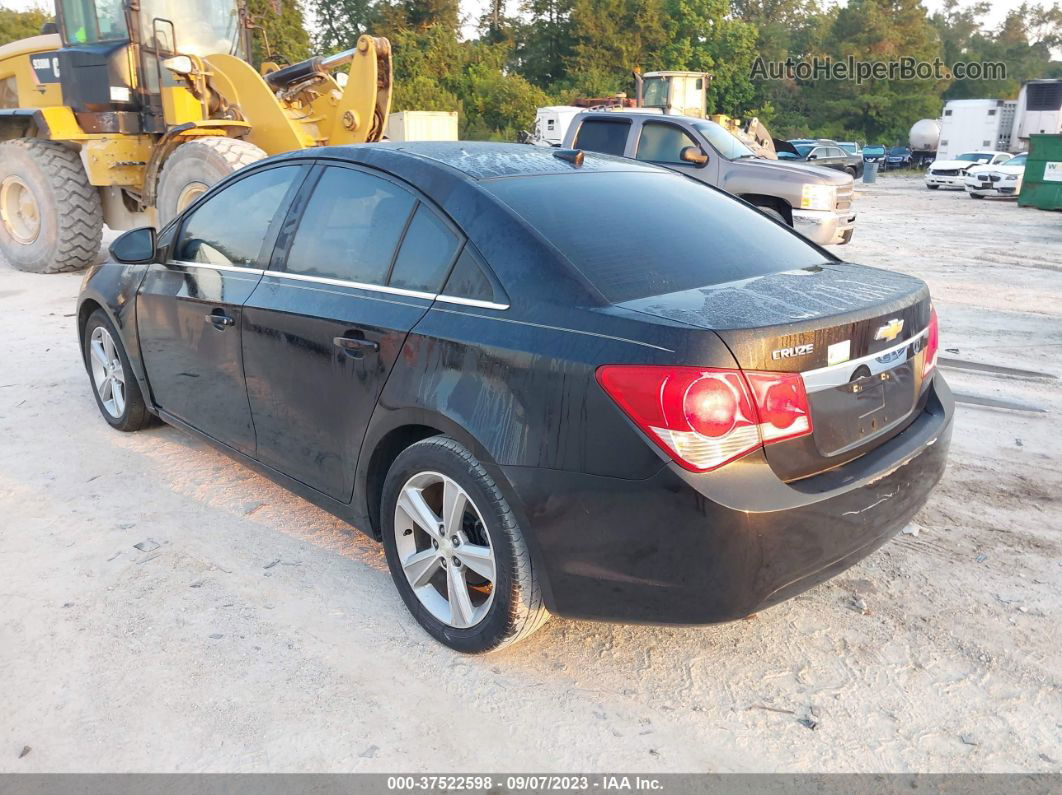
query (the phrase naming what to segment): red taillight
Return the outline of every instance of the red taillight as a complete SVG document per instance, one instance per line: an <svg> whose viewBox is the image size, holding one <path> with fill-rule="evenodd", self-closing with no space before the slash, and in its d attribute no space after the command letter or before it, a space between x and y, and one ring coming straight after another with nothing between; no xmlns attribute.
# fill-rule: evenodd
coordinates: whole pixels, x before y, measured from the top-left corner
<svg viewBox="0 0 1062 795"><path fill-rule="evenodd" d="M931 306L931 310L927 336L927 342L924 350L923 381L931 375L936 365L937 356L939 348L939 326L937 314L935 308Z"/></svg>
<svg viewBox="0 0 1062 795"><path fill-rule="evenodd" d="M812 430L808 401L800 374L745 372L738 370L685 367L609 365L598 368L597 377L602 387L644 433L685 469L701 472L717 468L766 444L807 434Z"/></svg>

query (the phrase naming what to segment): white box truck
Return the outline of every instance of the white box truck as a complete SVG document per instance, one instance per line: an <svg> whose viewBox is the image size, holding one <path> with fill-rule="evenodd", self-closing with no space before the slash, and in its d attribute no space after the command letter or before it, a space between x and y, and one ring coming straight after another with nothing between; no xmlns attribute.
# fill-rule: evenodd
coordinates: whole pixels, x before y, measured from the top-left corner
<svg viewBox="0 0 1062 795"><path fill-rule="evenodd" d="M1017 108L1013 124L1011 140L1013 151L1026 152L1029 146L1029 136L1033 134L1062 134L1062 79L1028 81L1022 86L1017 102Z"/></svg>
<svg viewBox="0 0 1062 795"><path fill-rule="evenodd" d="M458 141L458 113L439 111L403 111L390 114L386 129L386 138L391 141Z"/></svg>
<svg viewBox="0 0 1062 795"><path fill-rule="evenodd" d="M940 141L936 159L951 160L961 153L982 150L1011 151L1011 137L1017 103L1013 101L990 99L949 100L945 105L941 122Z"/></svg>

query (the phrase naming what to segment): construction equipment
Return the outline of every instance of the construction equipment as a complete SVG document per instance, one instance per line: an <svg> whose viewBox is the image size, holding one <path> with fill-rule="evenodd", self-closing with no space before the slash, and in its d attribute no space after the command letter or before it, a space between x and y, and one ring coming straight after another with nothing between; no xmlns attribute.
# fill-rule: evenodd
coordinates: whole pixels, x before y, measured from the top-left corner
<svg viewBox="0 0 1062 795"><path fill-rule="evenodd" d="M57 0L55 32L0 46L0 251L19 269L36 272L74 271L92 262L99 252L103 224L117 230L152 224L162 226L216 182L241 167L265 156L317 146L380 141L390 112L392 73L389 41L363 34L353 49L328 57L316 57L283 68L267 62L259 73L247 62L252 23L241 0Z"/></svg>

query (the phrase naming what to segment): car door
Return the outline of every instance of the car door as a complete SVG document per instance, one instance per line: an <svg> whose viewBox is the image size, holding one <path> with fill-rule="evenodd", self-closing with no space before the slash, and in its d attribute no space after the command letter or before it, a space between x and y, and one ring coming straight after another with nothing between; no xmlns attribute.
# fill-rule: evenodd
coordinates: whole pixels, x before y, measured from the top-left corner
<svg viewBox="0 0 1062 795"><path fill-rule="evenodd" d="M305 166L292 164L257 170L206 195L178 221L174 242L165 253L165 262L150 265L137 297L138 331L144 362L155 403L168 414L249 456L255 453L255 437L246 398L241 341L242 306L260 280L284 210L304 174Z"/></svg>
<svg viewBox="0 0 1062 795"><path fill-rule="evenodd" d="M273 263L244 307L243 351L250 409L258 437L258 460L338 501L350 502L357 455L375 404L408 334L431 305L449 273L463 240L455 228L414 190L377 172L336 164L320 166L296 201L280 234Z"/></svg>
<svg viewBox="0 0 1062 795"><path fill-rule="evenodd" d="M719 165L718 161L719 155L714 150L708 151L683 128L673 123L656 121L643 121L638 132L638 139L634 153L636 159L652 163L666 167L703 181L717 182L710 177L718 172ZM681 160L681 152L688 147L692 147L708 156L709 160L703 167Z"/></svg>

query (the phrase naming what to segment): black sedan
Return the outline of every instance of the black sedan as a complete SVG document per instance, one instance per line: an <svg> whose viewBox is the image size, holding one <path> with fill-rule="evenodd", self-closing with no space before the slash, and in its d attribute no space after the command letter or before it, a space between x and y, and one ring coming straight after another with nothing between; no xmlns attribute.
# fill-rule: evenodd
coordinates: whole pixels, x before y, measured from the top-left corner
<svg viewBox="0 0 1062 795"><path fill-rule="evenodd" d="M733 620L791 597L851 565L886 542L919 510L944 470L954 412L950 394L936 367L938 328L925 283L909 276L846 263L724 192L651 165L602 155L504 144L428 143L329 148L275 157L240 171L204 194L166 229L129 231L111 247L115 262L91 269L80 296L78 320L84 358L102 417L116 429L135 432L157 417L203 438L383 542L394 581L409 610L433 637L463 652L485 652L529 635L552 613L590 619L691 624Z"/></svg>

